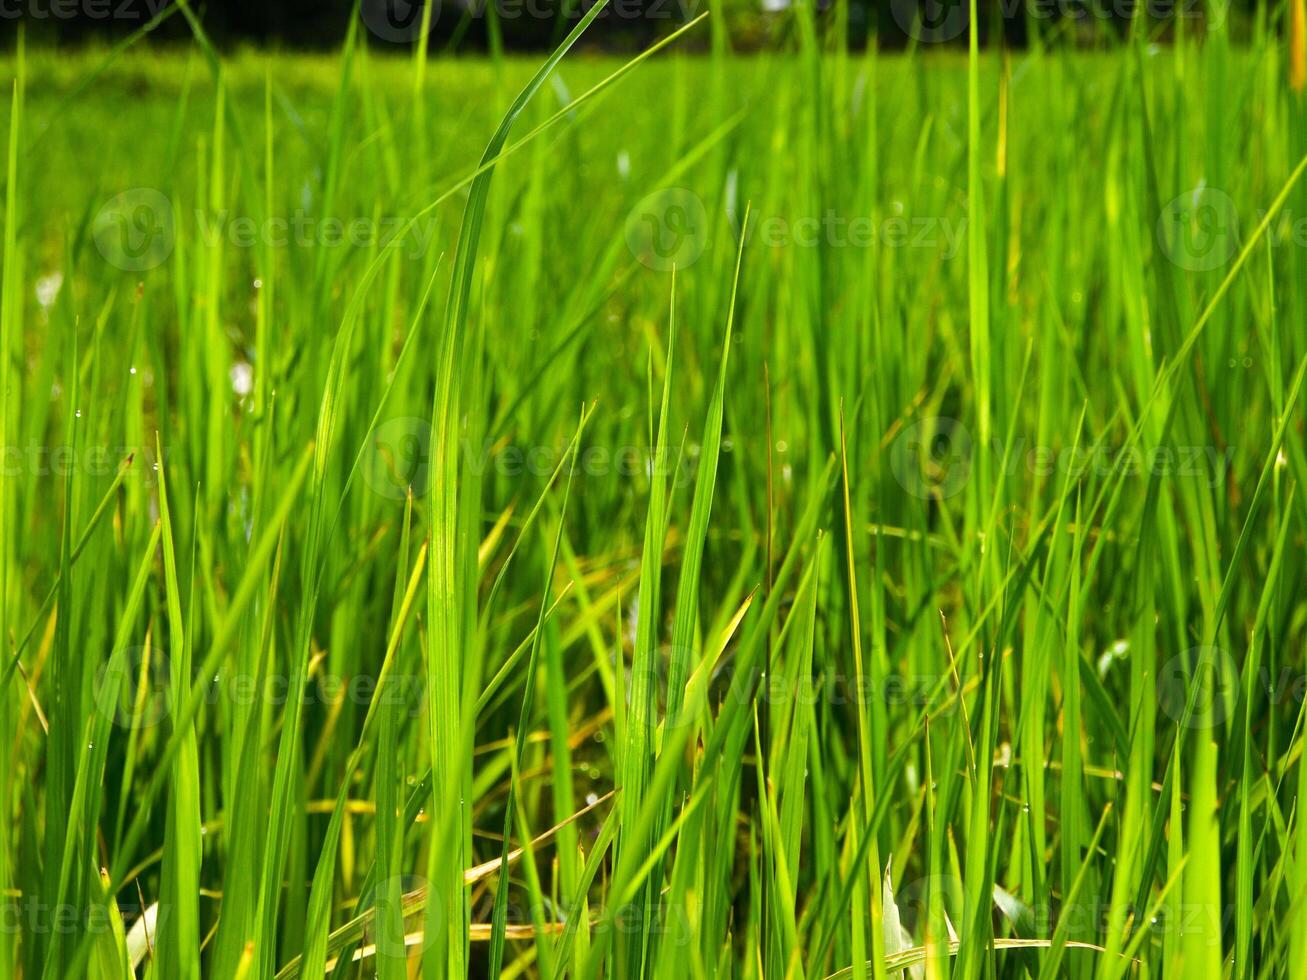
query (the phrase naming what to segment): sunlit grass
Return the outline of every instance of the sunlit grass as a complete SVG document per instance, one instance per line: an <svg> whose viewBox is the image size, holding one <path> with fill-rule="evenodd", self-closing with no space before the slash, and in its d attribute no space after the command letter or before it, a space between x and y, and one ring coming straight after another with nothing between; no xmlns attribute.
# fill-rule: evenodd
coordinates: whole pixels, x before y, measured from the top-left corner
<svg viewBox="0 0 1307 980"><path fill-rule="evenodd" d="M760 55L685 53L673 39L638 65L575 51L503 60L385 58L353 33L334 56L207 55L202 37L192 48L11 54L0 330L0 635L3 641L0 977L708 977L1295 977L1303 973L1307 875L1301 819L1307 509L1301 386L1307 369L1307 116L1279 25L1260 18L1237 46L1220 29L1157 46L1143 33L1091 50L845 52L828 20L796 7L786 50ZM702 48L720 27L710 18L687 31Z"/></svg>

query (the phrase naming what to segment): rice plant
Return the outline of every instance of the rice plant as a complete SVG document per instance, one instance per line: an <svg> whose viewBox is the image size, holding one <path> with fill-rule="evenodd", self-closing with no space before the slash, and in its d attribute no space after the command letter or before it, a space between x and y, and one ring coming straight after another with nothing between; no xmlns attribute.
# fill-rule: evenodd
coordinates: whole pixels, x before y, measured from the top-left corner
<svg viewBox="0 0 1307 980"><path fill-rule="evenodd" d="M1307 431L1307 105L1303 3L1136 14L1121 33L1089 21L1040 23L1024 48L1002 45L975 4L907 21L907 50L851 39L849 5L803 2L772 16L774 39L747 53L720 10L705 7L627 58L594 52L585 40L605 4L576 12L547 56L435 50L421 24L400 46L360 15L330 55L220 49L188 3L159 13L189 23L188 44L157 43L151 22L119 44L66 51L16 39L8 54L0 334L0 638L3 642L0 978L857 978L1307 977L1307 836L1301 831L1307 626Z"/></svg>

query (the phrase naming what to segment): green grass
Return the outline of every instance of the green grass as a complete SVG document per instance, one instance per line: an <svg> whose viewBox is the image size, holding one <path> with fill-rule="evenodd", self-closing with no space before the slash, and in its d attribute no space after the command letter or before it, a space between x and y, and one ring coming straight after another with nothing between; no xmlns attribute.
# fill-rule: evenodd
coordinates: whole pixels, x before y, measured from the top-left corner
<svg viewBox="0 0 1307 980"><path fill-rule="evenodd" d="M636 63L562 48L550 59L387 58L353 32L334 56L218 54L208 47L12 52L0 65L14 92L9 106L0 313L0 635L3 639L0 977L596 977L1287 978L1307 975L1307 836L1301 831L1307 626L1307 449L1302 392L1307 362L1307 117L1276 11L1236 44L1219 30L1156 47L1145 33L1085 49L846 51L833 24L797 7L781 51L737 56L711 16Z"/></svg>

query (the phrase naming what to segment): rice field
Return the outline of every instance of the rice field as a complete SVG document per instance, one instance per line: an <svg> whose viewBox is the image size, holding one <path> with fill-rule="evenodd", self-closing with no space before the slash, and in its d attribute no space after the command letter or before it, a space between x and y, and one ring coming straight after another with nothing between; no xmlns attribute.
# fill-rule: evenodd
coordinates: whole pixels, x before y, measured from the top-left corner
<svg viewBox="0 0 1307 980"><path fill-rule="evenodd" d="M768 50L744 52L710 6L636 56L587 48L590 7L552 54L474 56L380 42L365 17L326 55L217 49L188 7L194 40L62 50L17 41L0 60L6 87L0 347L0 739L0 978L873 978L1294 978L1307 976L1304 700L1307 696L1307 431L1307 103L1302 0L1236 17L1135 21L1119 35L1051 31L1024 49L979 42L974 0L897 52L849 43L843 6L788 9Z"/></svg>

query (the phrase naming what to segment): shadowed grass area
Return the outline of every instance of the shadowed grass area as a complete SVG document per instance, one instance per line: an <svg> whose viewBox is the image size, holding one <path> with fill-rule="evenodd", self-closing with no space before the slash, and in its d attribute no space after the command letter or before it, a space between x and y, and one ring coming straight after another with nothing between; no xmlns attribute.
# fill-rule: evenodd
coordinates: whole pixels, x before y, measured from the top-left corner
<svg viewBox="0 0 1307 980"><path fill-rule="evenodd" d="M10 54L0 328L0 636L3 640L0 977L898 977L1299 977L1307 879L1301 819L1307 505L1302 390L1307 358L1307 115L1277 10L1236 46L1219 27L1157 47L1145 33L1095 49L847 51L831 19L796 6L784 52L734 56L711 16L630 63L562 47L549 59L381 58L354 29L333 57L152 47Z"/></svg>

